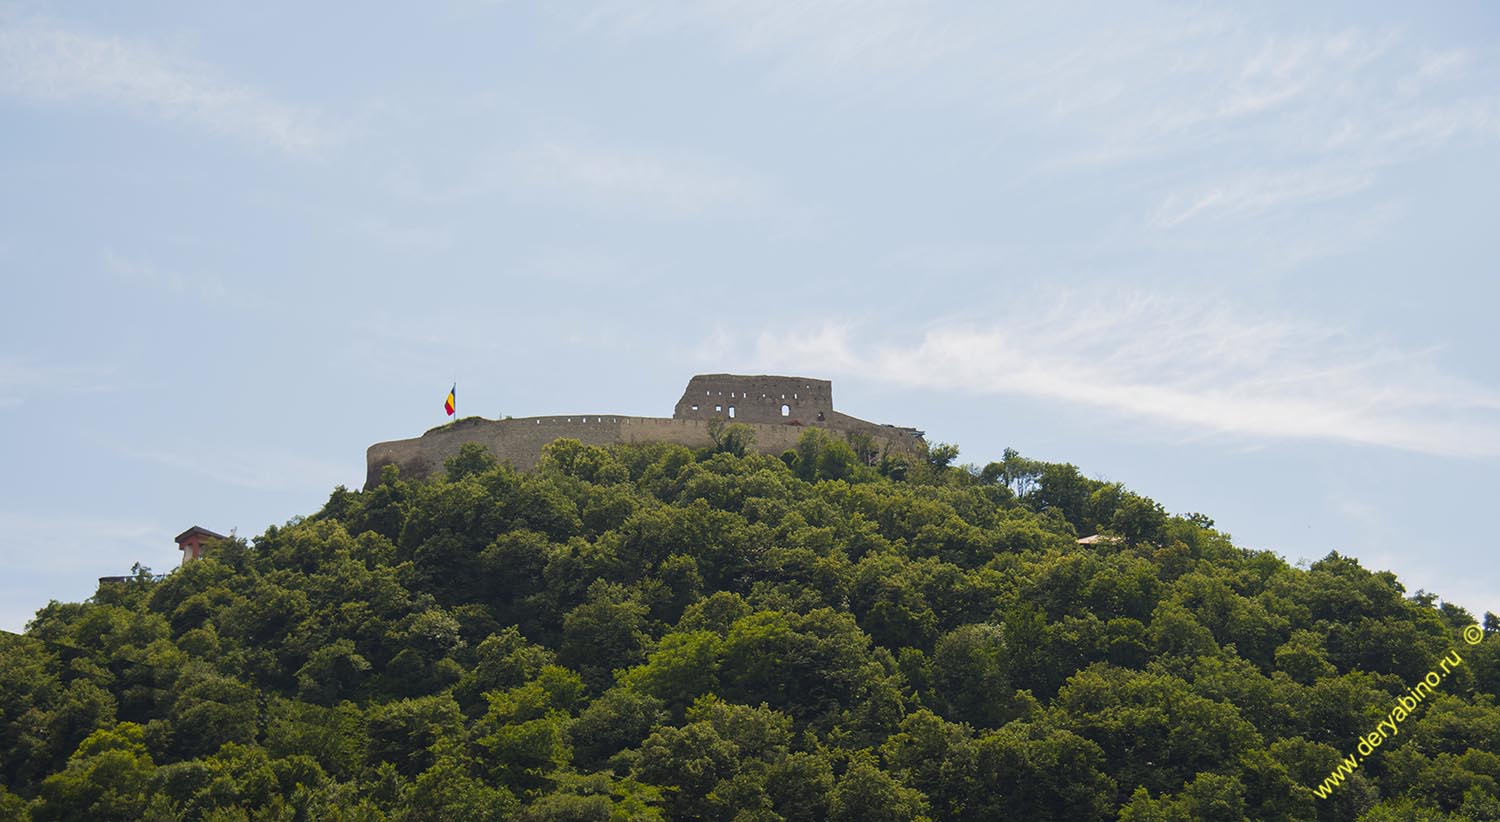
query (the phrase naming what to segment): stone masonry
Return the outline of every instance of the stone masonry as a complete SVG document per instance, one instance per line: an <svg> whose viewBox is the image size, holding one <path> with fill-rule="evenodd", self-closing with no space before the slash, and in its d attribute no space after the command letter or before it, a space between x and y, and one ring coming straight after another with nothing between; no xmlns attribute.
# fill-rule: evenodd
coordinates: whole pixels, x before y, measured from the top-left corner
<svg viewBox="0 0 1500 822"><path fill-rule="evenodd" d="M443 462L467 443L482 443L496 458L524 471L535 465L545 445L559 438L573 438L590 445L655 441L698 447L711 445L710 424L715 420L749 425L754 432L754 451L777 455L794 446L806 427L819 427L847 438L851 434L867 434L875 445L885 452L916 454L926 448L921 430L871 423L833 410L831 381L791 376L710 374L693 376L670 418L634 417L615 414L586 414L493 420L469 417L429 431L417 438L378 443L368 448L366 490L378 483L383 466L395 463L405 478L424 478L442 469Z"/></svg>

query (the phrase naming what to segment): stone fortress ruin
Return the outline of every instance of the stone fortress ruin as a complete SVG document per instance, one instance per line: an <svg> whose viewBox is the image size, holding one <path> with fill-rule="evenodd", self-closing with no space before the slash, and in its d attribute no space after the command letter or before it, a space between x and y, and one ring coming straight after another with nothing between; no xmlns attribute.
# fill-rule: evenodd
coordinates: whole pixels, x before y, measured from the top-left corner
<svg viewBox="0 0 1500 822"><path fill-rule="evenodd" d="M669 418L623 416L616 414L586 414L502 419L467 418L430 430L418 438L378 443L368 448L366 490L377 485L384 465L397 465L405 478L424 478L442 469L443 462L469 443L483 444L498 460L510 462L518 470L533 468L546 444L561 438L572 438L589 445L657 441L701 448L712 444L711 425L742 422L754 432L753 451L777 455L795 446L806 427L817 427L841 436L864 435L879 452L919 454L926 448L922 430L872 423L833 410L831 381L795 376L708 374L693 376Z"/></svg>

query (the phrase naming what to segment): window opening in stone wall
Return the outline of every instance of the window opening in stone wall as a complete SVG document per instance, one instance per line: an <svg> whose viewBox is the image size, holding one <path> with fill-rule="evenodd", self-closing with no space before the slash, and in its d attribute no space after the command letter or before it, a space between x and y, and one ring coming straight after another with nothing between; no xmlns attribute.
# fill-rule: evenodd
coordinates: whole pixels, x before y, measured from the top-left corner
<svg viewBox="0 0 1500 822"><path fill-rule="evenodd" d="M824 421L825 418L823 412L819 411L816 416L817 421Z"/></svg>
<svg viewBox="0 0 1500 822"><path fill-rule="evenodd" d="M736 416L735 410L735 406L731 405L728 409L728 417L732 419Z"/></svg>
<svg viewBox="0 0 1500 822"><path fill-rule="evenodd" d="M723 406L715 404L715 412L722 412L722 407Z"/></svg>
<svg viewBox="0 0 1500 822"><path fill-rule="evenodd" d="M692 404L691 406L691 410L695 412L699 410L699 405L697 404Z"/></svg>
<svg viewBox="0 0 1500 822"><path fill-rule="evenodd" d="M781 416L785 417L789 416L790 412L790 406L786 404L781 404Z"/></svg>

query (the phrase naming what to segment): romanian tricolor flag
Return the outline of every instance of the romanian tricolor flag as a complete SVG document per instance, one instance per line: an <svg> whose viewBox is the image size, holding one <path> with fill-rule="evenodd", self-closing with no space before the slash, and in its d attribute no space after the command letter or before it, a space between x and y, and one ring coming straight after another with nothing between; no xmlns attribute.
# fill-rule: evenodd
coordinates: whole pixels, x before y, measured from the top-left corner
<svg viewBox="0 0 1500 822"><path fill-rule="evenodd" d="M447 416L453 416L456 411L456 382L450 391L445 401L444 406Z"/></svg>

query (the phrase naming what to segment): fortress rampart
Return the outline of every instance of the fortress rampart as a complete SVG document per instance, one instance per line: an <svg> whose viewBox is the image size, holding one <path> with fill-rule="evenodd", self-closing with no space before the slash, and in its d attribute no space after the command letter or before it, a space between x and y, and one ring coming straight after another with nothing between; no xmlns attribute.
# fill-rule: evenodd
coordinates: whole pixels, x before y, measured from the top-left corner
<svg viewBox="0 0 1500 822"><path fill-rule="evenodd" d="M638 442L664 442L699 448L712 443L709 427L714 420L748 425L754 432L753 450L777 455L794 446L807 427L818 427L842 435L864 433L884 452L919 453L925 445L921 431L867 422L832 410L831 382L798 377L714 374L693 376L671 419L610 414L586 414L503 419L468 418L430 431L417 438L378 443L367 449L367 489L378 483L383 466L396 463L405 478L421 478L442 470L443 462L469 443L481 443L498 459L524 471L534 467L545 445L559 438L573 438L590 445Z"/></svg>

